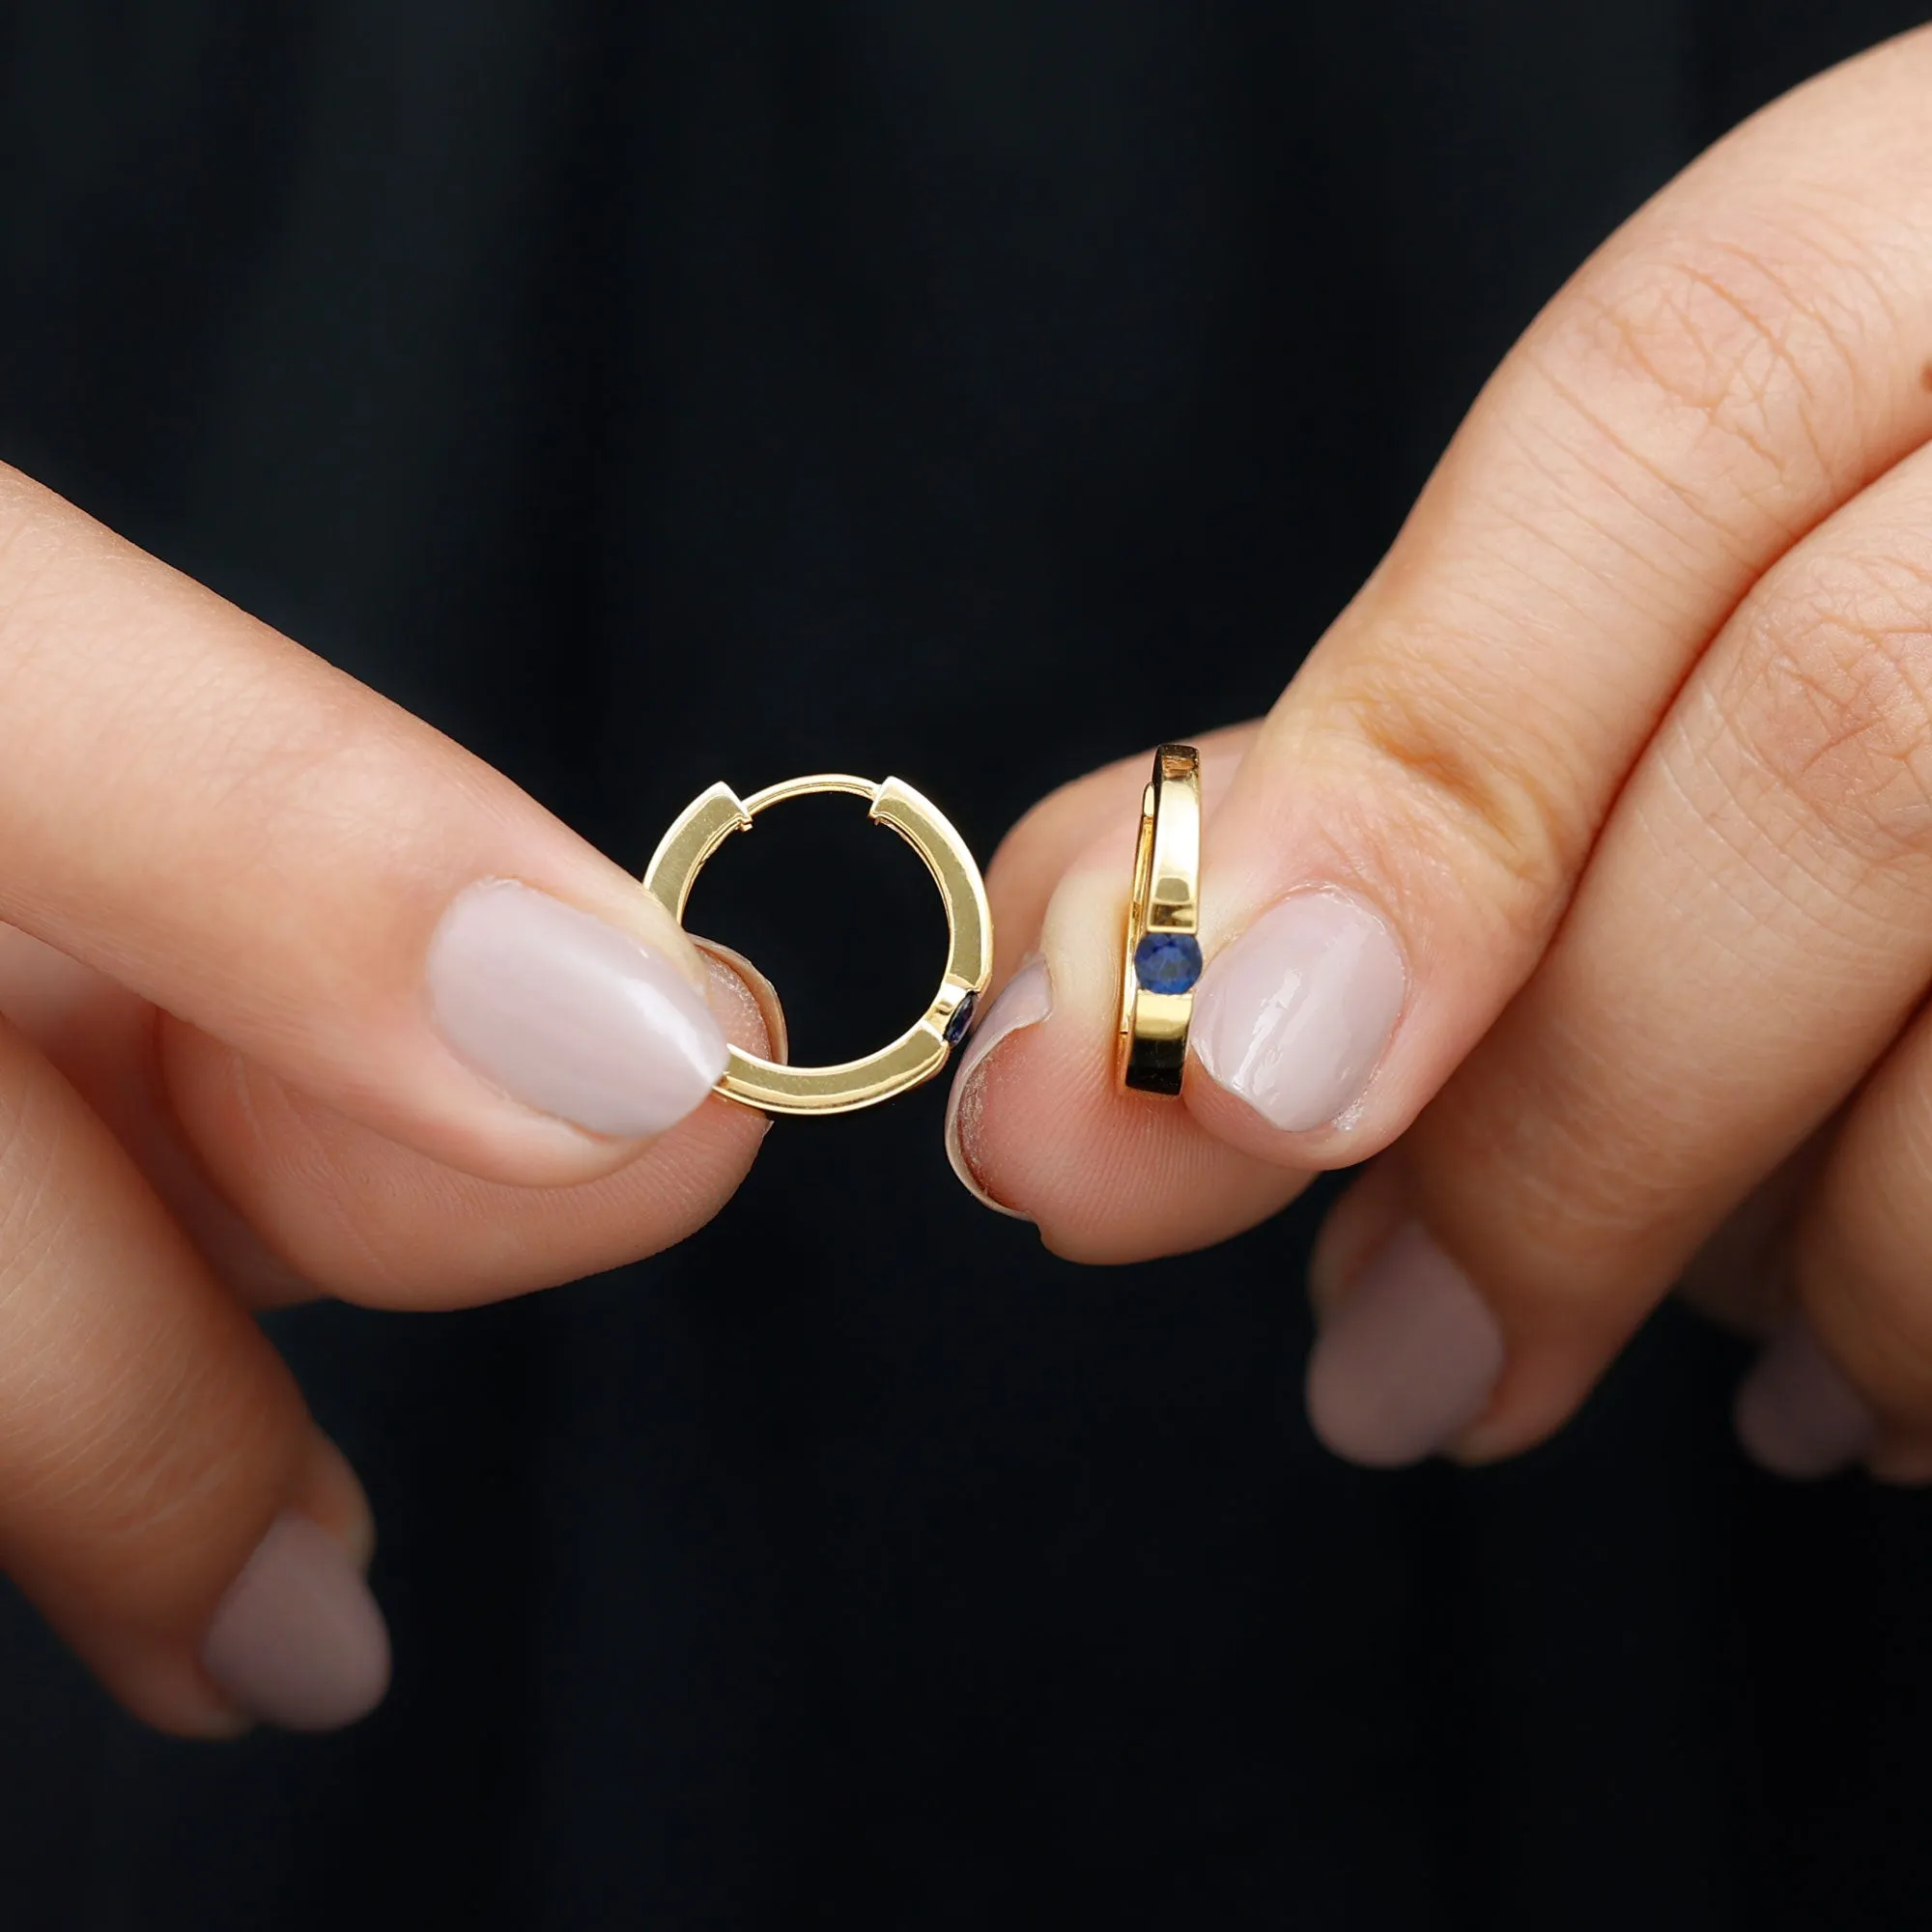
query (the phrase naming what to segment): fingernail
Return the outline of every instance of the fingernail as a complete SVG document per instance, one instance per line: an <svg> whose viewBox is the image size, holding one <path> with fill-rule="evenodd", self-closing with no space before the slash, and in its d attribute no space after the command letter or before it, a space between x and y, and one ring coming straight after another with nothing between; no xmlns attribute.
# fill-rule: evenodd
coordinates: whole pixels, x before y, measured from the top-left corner
<svg viewBox="0 0 1932 1932"><path fill-rule="evenodd" d="M1763 1350L1738 1389L1733 1407L1734 1428L1745 1453L1767 1471L1792 1479L1816 1479L1835 1473L1865 1457L1876 1437L1876 1417L1847 1378L1825 1352L1807 1320L1795 1316Z"/></svg>
<svg viewBox="0 0 1932 1932"><path fill-rule="evenodd" d="M1394 1028L1406 996L1406 976L1401 953L1386 923L1364 904L1338 890L1324 888L1291 895L1261 917L1208 964L1197 989L1191 1030L1191 1048L1209 1076L1283 1131L1309 1131L1334 1122L1360 1097Z"/></svg>
<svg viewBox="0 0 1932 1932"><path fill-rule="evenodd" d="M1416 1223L1405 1223L1377 1250L1321 1327L1307 1367L1306 1399L1311 1425L1326 1448L1349 1461L1377 1468L1410 1464L1447 1447L1482 1415L1504 1363L1500 1325L1464 1275Z"/></svg>
<svg viewBox="0 0 1932 1932"><path fill-rule="evenodd" d="M445 1042L487 1080L519 1102L596 1133L626 1139L661 1133L696 1109L727 1062L724 1036L701 995L669 961L612 925L516 881L487 881L467 889L452 902L432 942L427 969L433 1011Z"/></svg>
<svg viewBox="0 0 1932 1932"><path fill-rule="evenodd" d="M718 942L693 934L691 938L704 959L710 983L711 1007L728 1037L773 1061L783 1064L788 1058L788 1030L782 1007L773 982L742 953ZM761 1042L756 1036L761 1029L764 1037Z"/></svg>
<svg viewBox="0 0 1932 1932"><path fill-rule="evenodd" d="M212 1679L235 1703L258 1719L299 1731L332 1730L353 1722L374 1710L387 1688L390 1664L389 1639L382 1613L353 1559L327 1532L306 1517L287 1512L276 1520L219 1605L204 1638L201 1658Z"/></svg>
<svg viewBox="0 0 1932 1932"><path fill-rule="evenodd" d="M982 1014L964 1050L950 1092L945 1127L945 1147L953 1171L970 1193L984 1206L1013 1218L1029 1218L992 1197L978 1178L979 1147L985 1094L985 1065L995 1049L1015 1031L1042 1022L1051 1009L1051 989L1045 958L1037 956L1023 965Z"/></svg>

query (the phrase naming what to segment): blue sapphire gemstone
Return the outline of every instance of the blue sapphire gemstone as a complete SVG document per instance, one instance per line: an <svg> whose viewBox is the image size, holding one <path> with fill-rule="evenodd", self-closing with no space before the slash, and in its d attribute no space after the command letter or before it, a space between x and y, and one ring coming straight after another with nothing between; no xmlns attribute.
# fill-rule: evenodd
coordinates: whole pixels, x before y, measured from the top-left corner
<svg viewBox="0 0 1932 1932"><path fill-rule="evenodd" d="M1135 950L1133 962L1136 980L1143 989L1159 994L1183 994L1193 987L1201 974L1203 962L1199 942L1190 934L1150 932L1141 939Z"/></svg>
<svg viewBox="0 0 1932 1932"><path fill-rule="evenodd" d="M949 1019L943 1037L948 1047L957 1046L965 1037L971 1027L979 998L978 991L969 991Z"/></svg>

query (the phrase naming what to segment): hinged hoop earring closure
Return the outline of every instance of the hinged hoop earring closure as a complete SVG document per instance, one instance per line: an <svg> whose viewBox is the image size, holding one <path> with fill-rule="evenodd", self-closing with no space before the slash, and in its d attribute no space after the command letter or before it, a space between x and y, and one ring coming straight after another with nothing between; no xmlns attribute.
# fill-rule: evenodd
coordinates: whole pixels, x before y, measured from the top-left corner
<svg viewBox="0 0 1932 1932"><path fill-rule="evenodd" d="M732 1048L716 1089L724 1097L778 1115L838 1114L876 1104L927 1080L943 1068L953 1045L963 1038L991 975L993 943L990 914L980 874L969 849L950 821L916 789L894 777L878 782L841 774L821 774L771 785L742 800L722 781L699 795L668 828L643 875L643 885L682 923L690 892L703 866L733 832L752 830L757 813L781 802L820 793L848 793L867 799L869 817L891 827L917 851L939 888L949 923L949 957L938 990L925 1013L894 1042L858 1061L815 1067L787 1066Z"/></svg>

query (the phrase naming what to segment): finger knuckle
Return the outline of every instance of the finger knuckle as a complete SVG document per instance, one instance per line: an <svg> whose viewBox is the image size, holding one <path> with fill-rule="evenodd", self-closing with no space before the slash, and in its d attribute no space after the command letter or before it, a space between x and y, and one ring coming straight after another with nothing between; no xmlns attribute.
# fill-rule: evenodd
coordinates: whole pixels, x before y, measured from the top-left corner
<svg viewBox="0 0 1932 1932"><path fill-rule="evenodd" d="M1368 754L1369 769L1359 794L1369 801L1392 846L1390 874L1404 876L1418 856L1426 869L1446 871L1513 923L1541 925L1566 891L1589 834L1582 804L1590 789L1576 771L1571 736L1554 721L1540 721L1532 704L1487 690L1473 667L1481 658L1465 644L1450 646L1417 627L1406 626L1402 638L1365 656L1345 686L1332 693L1340 723Z"/></svg>
<svg viewBox="0 0 1932 1932"><path fill-rule="evenodd" d="M1739 788L1746 810L1760 824L1784 825L1865 865L1892 866L1932 854L1932 555L1819 561L1806 572L1806 581L1759 610L1747 625L1746 641L1719 697L1726 730L1742 753Z"/></svg>
<svg viewBox="0 0 1932 1932"><path fill-rule="evenodd" d="M1842 234L1825 238L1789 216L1743 233L1707 232L1595 266L1580 274L1571 302L1532 358L1558 391L1627 457L1666 477L1708 516L1761 505L1788 493L1807 496L1854 459L1862 419L1859 406L1861 375L1889 316L1883 284Z"/></svg>

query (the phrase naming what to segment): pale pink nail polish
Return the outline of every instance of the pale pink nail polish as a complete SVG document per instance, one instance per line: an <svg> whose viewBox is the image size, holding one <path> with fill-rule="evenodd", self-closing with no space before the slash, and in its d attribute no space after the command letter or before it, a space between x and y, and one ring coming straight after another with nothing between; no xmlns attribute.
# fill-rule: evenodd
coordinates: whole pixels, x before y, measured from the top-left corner
<svg viewBox="0 0 1932 1932"><path fill-rule="evenodd" d="M1045 960L1037 956L1023 965L981 1016L963 1052L950 1092L945 1125L945 1147L955 1175L979 1202L1004 1214L1026 1219L989 1194L977 1177L977 1151L984 1095L983 1066L996 1048L1013 1033L1045 1020L1051 1009L1051 988Z"/></svg>
<svg viewBox="0 0 1932 1932"><path fill-rule="evenodd" d="M1406 990L1406 969L1393 934L1377 913L1340 890L1325 888L1294 894L1269 909L1208 963L1196 992L1190 1045L1207 1073L1281 1131L1310 1131L1334 1122L1361 1097L1402 1011Z"/></svg>
<svg viewBox="0 0 1932 1932"><path fill-rule="evenodd" d="M669 961L612 925L520 883L496 879L469 887L451 903L433 939L427 967L431 1003L437 1027L453 1050L500 1092L532 1109L561 1118L594 1133L626 1139L662 1133L701 1104L726 1063L727 1043L703 996Z"/></svg>
<svg viewBox="0 0 1932 1932"><path fill-rule="evenodd" d="M1738 1388L1732 1415L1740 1444L1753 1461L1772 1473L1797 1480L1823 1478L1860 1462L1873 1447L1878 1430L1873 1412L1823 1349L1808 1321L1795 1315L1764 1350Z"/></svg>
<svg viewBox="0 0 1932 1932"><path fill-rule="evenodd" d="M1307 1370L1306 1398L1310 1421L1319 1438L1337 1456L1367 1466L1393 1467L1415 1463L1451 1445L1482 1413L1503 1367L1504 1348L1500 1325L1463 1272L1416 1223L1400 1226L1374 1255L1321 1326Z"/></svg>
<svg viewBox="0 0 1932 1932"><path fill-rule="evenodd" d="M221 1602L203 1639L202 1660L211 1677L234 1702L252 1717L293 1730L330 1730L352 1723L376 1707L387 1688L391 1659L386 1626L365 1580L339 1544L313 1520L287 1512L277 1519Z"/></svg>

